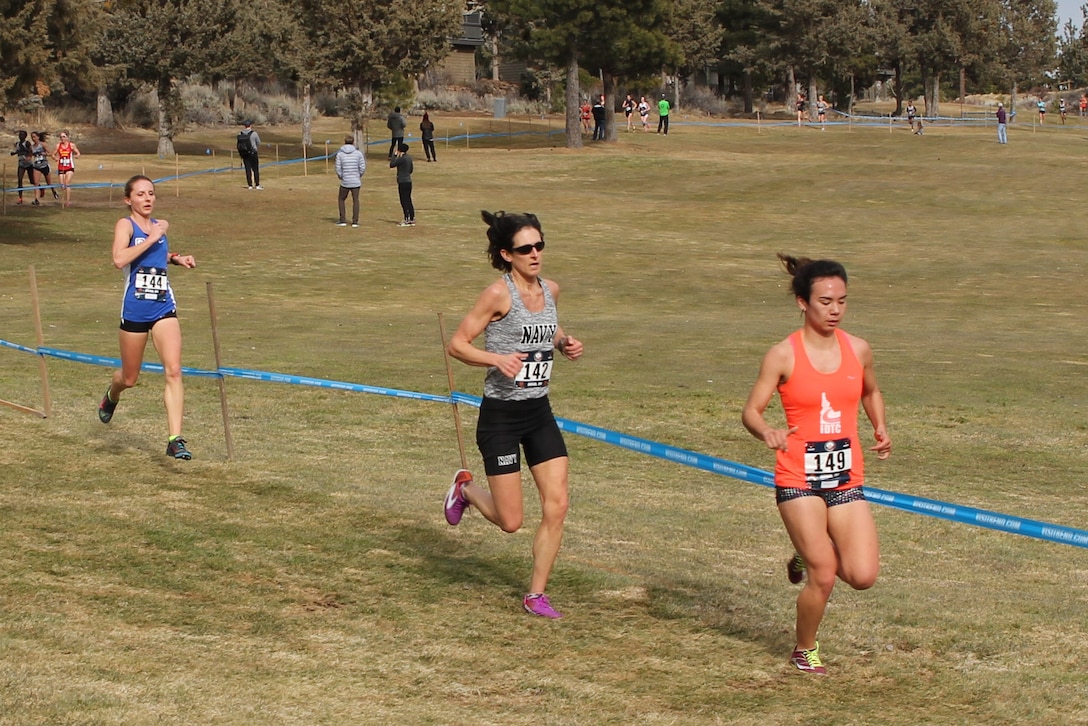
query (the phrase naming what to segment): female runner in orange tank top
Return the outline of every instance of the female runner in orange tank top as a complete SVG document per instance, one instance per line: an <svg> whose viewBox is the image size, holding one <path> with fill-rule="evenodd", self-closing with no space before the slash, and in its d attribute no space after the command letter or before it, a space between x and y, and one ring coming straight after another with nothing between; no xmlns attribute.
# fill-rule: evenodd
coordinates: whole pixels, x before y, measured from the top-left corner
<svg viewBox="0 0 1088 726"><path fill-rule="evenodd" d="M747 430L776 452L775 486L779 512L796 552L787 565L790 582L798 583L808 578L797 599L796 646L789 662L803 672L823 674L827 671L820 658L817 633L837 576L858 591L873 586L879 571L879 553L876 526L863 491L864 471L856 414L860 403L873 426L878 460L889 457L892 445L886 428L884 402L874 373L872 349L866 341L838 329L846 310L847 271L837 262L778 255L793 279L791 288L804 319L802 328L771 348L763 359L758 376L743 410L742 420ZM775 428L766 422L764 413L776 391L781 397L786 418L786 428Z"/></svg>

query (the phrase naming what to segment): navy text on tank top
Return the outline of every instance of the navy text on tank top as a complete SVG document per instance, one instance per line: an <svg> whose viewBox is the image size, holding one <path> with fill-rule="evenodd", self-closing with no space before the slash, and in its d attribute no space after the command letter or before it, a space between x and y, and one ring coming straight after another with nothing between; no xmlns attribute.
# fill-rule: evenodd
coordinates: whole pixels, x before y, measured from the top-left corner
<svg viewBox="0 0 1088 726"><path fill-rule="evenodd" d="M549 287L543 279L537 279L544 297L544 308L536 314L527 310L509 273L502 276L510 292L511 307L505 316L488 324L485 330L485 350L501 354L520 352L528 354L517 376L512 379L504 375L496 367L488 367L484 385L484 397L510 401L533 399L547 397L554 352L554 339L558 326L557 309Z"/></svg>

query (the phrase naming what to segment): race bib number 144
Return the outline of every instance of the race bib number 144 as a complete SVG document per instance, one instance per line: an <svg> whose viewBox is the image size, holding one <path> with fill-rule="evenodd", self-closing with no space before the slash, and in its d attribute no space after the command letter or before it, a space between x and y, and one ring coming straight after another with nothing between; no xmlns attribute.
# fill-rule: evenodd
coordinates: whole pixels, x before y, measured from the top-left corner
<svg viewBox="0 0 1088 726"><path fill-rule="evenodd" d="M168 288L168 280L166 271L154 267L148 268L140 267L135 271L134 290L134 297L139 300L159 302L166 300Z"/></svg>

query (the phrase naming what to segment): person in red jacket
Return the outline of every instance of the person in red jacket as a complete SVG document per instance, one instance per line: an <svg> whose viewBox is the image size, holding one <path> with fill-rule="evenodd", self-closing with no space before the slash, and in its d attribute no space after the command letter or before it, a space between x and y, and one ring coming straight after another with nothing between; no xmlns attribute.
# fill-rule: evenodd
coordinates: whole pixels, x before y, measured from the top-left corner
<svg viewBox="0 0 1088 726"><path fill-rule="evenodd" d="M797 599L796 645L789 662L803 672L825 674L816 635L837 577L859 591L873 586L879 572L879 549L875 522L863 492L864 464L857 424L858 406L862 406L874 429L876 457L883 460L891 454L891 441L886 427L884 401L874 373L872 349L867 342L840 329L846 309L847 273L841 264L833 261L779 256L792 278L792 292L803 315L803 327L772 347L764 357L757 378L742 412L742 422L749 432L776 452L775 487L779 512L796 552L786 565L790 582L798 583L808 578ZM763 414L776 393L780 396L785 413L786 427L770 426Z"/></svg>

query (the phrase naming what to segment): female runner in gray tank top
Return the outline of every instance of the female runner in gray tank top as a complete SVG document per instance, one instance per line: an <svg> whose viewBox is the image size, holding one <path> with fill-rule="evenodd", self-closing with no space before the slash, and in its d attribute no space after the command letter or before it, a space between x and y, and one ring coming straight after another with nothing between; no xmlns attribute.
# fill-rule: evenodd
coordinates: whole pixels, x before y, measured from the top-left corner
<svg viewBox="0 0 1088 726"><path fill-rule="evenodd" d="M533 569L523 607L528 613L549 618L561 618L544 593L559 550L568 506L568 457L563 438L550 408L548 393L555 349L572 361L582 356L583 343L564 333L557 320L558 283L540 277L544 241L539 220L534 214L481 213L488 226L488 253L492 266L505 274L483 291L454 334L447 350L453 357L469 365L487 368L476 438L483 460L488 489L476 484L466 470L458 472L444 502L447 523L456 526L468 506L475 506L486 519L511 534L523 525L523 498L520 475L522 450L540 494L543 518L533 540ZM486 337L483 350L472 344L482 333Z"/></svg>

